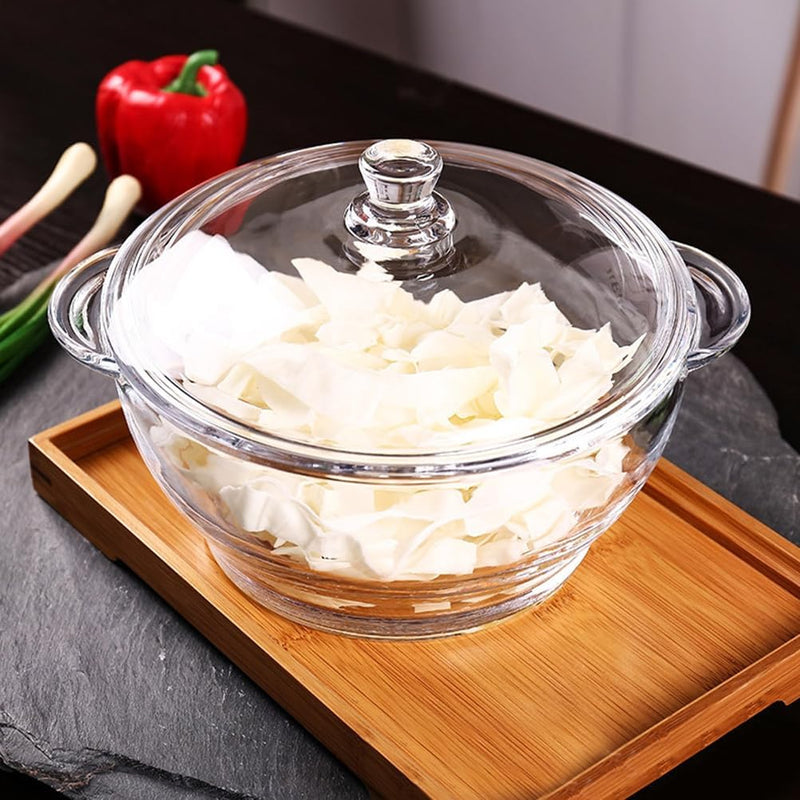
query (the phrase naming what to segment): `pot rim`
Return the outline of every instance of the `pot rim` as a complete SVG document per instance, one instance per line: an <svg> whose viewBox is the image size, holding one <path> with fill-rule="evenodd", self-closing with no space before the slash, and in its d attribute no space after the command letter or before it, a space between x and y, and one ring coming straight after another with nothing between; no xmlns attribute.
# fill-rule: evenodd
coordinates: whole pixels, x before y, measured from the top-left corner
<svg viewBox="0 0 800 800"><path fill-rule="evenodd" d="M673 244L647 216L612 192L580 176L536 159L482 146L430 141L444 159L486 168L528 185L545 183L562 193L639 257L664 267L654 271L659 300L655 328L650 334L649 354L632 374L614 386L607 396L583 414L540 432L515 439L442 451L388 451L367 453L281 437L250 426L201 403L167 375L155 372L138 358L135 338L117 330L110 336L113 307L136 272L176 240L284 179L352 163L374 140L328 144L287 152L246 164L190 190L141 223L120 247L109 267L100 298L100 340L117 365L121 384L130 386L158 414L207 445L244 459L293 472L372 481L384 477L414 481L484 472L525 463L558 460L595 447L601 442L623 435L658 406L687 372L687 356L698 341L697 305L690 273Z"/></svg>

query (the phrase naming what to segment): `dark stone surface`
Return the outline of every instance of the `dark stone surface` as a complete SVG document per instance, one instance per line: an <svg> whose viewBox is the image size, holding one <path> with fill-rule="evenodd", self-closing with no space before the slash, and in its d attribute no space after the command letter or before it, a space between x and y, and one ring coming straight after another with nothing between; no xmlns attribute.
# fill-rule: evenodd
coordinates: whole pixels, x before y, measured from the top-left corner
<svg viewBox="0 0 800 800"><path fill-rule="evenodd" d="M725 497L795 543L800 545L800 454L780 438L777 415L767 396L744 364L733 356L729 355L690 375L676 425L664 455Z"/></svg>
<svg viewBox="0 0 800 800"><path fill-rule="evenodd" d="M30 435L114 397L113 383L76 364L51 344L0 390L0 456L2 460L0 566L0 764L38 778L72 798L263 798L366 797L365 789L354 776L125 568L107 560L32 492L25 442ZM798 494L800 457L778 437L776 416L764 394L743 365L730 356L691 376L682 411L669 448L670 458L785 535L798 542Z"/></svg>

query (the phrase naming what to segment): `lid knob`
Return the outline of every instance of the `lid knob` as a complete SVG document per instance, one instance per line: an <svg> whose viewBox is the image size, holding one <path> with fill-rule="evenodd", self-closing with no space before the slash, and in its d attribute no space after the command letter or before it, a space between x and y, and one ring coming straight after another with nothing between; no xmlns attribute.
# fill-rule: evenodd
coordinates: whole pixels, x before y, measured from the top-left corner
<svg viewBox="0 0 800 800"><path fill-rule="evenodd" d="M356 197L345 210L344 223L352 238L345 246L349 258L359 266L367 261L374 261L396 276L405 279L420 276L445 263L453 251L452 233L457 222L449 201L433 190L444 164L437 151L426 143L402 139L391 139L377 142L365 150L360 157L359 167L368 191Z"/></svg>
<svg viewBox="0 0 800 800"><path fill-rule="evenodd" d="M391 206L424 202L428 205L433 203L431 195L442 169L442 160L438 152L425 143L409 140L395 139L377 142L364 151L359 161L360 171L367 187L370 201L380 206Z"/></svg>

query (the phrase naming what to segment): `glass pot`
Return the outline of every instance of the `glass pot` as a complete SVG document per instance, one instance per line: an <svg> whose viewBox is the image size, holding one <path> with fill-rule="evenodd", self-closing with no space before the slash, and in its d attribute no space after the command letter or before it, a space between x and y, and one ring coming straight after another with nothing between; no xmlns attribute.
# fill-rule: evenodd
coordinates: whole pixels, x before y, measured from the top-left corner
<svg viewBox="0 0 800 800"><path fill-rule="evenodd" d="M164 492L201 531L221 569L242 590L268 608L301 623L325 630L365 636L407 638L440 636L471 630L548 599L580 564L592 542L618 518L646 480L662 452L673 425L686 375L732 347L749 319L749 300L739 279L719 261L691 247L671 242L649 219L616 195L578 176L530 158L470 145L389 140L335 144L286 153L242 166L192 190L151 216L119 247L87 259L60 282L50 304L50 322L57 340L79 361L114 378L127 422L141 455ZM369 269L428 305L447 288L463 304L537 283L573 327L588 330L608 329L617 345L630 347L629 356L596 398L564 419L523 429L489 425L474 442L418 438L412 445L339 443L246 420L195 390L184 372L166 369L154 355L153 335L134 287L142 270L195 231L224 235L231 247L277 273L291 273L293 257L313 257L350 276ZM376 400L353 391L351 428ZM429 400L421 388L414 402L423 409ZM311 362L298 364L297 372L315 373ZM559 355L547 369L562 370ZM333 395L350 388L328 385Z"/></svg>

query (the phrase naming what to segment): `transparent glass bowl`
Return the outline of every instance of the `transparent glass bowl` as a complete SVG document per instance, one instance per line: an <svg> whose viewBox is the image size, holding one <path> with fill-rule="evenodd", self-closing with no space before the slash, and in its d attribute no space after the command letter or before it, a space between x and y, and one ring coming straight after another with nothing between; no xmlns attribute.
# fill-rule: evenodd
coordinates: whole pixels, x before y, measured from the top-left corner
<svg viewBox="0 0 800 800"><path fill-rule="evenodd" d="M457 214L463 214L462 241L474 242L484 218L469 213L479 168L486 171L485 192L514 179L533 196L530 219L547 209L546 230L570 231L576 257L564 252L564 236L558 236L558 261L539 271L531 259L547 250L532 232L503 222L492 234L487 259L523 252L525 264L512 257L502 274L443 275L440 285L474 297L474 285L496 281L489 291L516 287L523 280L537 280L577 326L596 328L610 320L627 344L637 336L645 337L634 361L616 376L612 390L584 414L533 436L440 452L351 452L260 431L205 405L148 363L140 329L110 330L114 308L133 275L190 230L222 231L249 253L260 241L259 261L274 264L283 248L300 256L286 231L298 230L297 211L335 199L337 209L358 184L353 165L366 143L348 143L289 153L242 167L192 190L145 221L118 250L105 251L76 267L59 285L51 300L50 322L57 339L78 361L116 378L121 403L137 447L162 490L203 533L219 565L235 584L263 605L298 622L328 631L385 638L422 638L470 631L549 598L577 568L592 542L619 517L646 480L662 452L673 425L687 372L726 352L740 336L749 318L749 300L738 278L720 262L694 248L672 244L650 221L615 195L579 177L534 160L473 146L436 144L452 174L448 188ZM382 548L396 546L380 534L386 515L398 517L415 532L393 572L383 569ZM320 226L325 243L343 230L340 217ZM322 502L346 509L334 523L319 516ZM230 501L245 491L259 503L257 508ZM445 509L441 517L413 510L420 505ZM527 200L518 199L513 212L525 217ZM436 560L444 541L451 564ZM577 482L582 488L579 502L569 499ZM243 521L243 514L255 514L263 525ZM479 505L485 495L495 498L486 508Z"/></svg>
<svg viewBox="0 0 800 800"><path fill-rule="evenodd" d="M578 462L585 462L597 452L579 454L552 464L530 464L455 477L420 478L411 485L403 480L352 481L345 478L294 476L263 465L242 462L179 429L156 413L127 386L121 389L126 418L141 455L167 495L205 534L215 559L237 586L263 604L296 621L322 629L377 637L424 637L471 630L550 597L581 562L592 542L614 522L638 491L659 458L673 423L680 395L680 387L621 440L627 450L621 475L605 479L602 474L584 477L597 483L599 504L558 520L559 508L547 504L556 489L549 488L544 501L532 502L534 518L550 530L532 546L520 546L519 556L510 563L474 567L466 574L386 580L378 574L340 574L335 570L309 566L302 557L275 553L274 542L247 532L231 513L223 487L209 483L207 474L199 475L196 466L214 458L227 464L224 474L240 473L239 482L273 487L275 501L290 504L293 514L315 519L314 508L295 499L301 492L286 492L287 482L302 488L349 496L355 491L378 493L385 508L395 507L413 495L447 491L470 498L490 480L530 487L532 501L541 495L536 486L556 484L570 470L586 471ZM488 510L498 530L507 524L525 525L525 511L511 515L514 508ZM457 531L467 543L476 540Z"/></svg>

